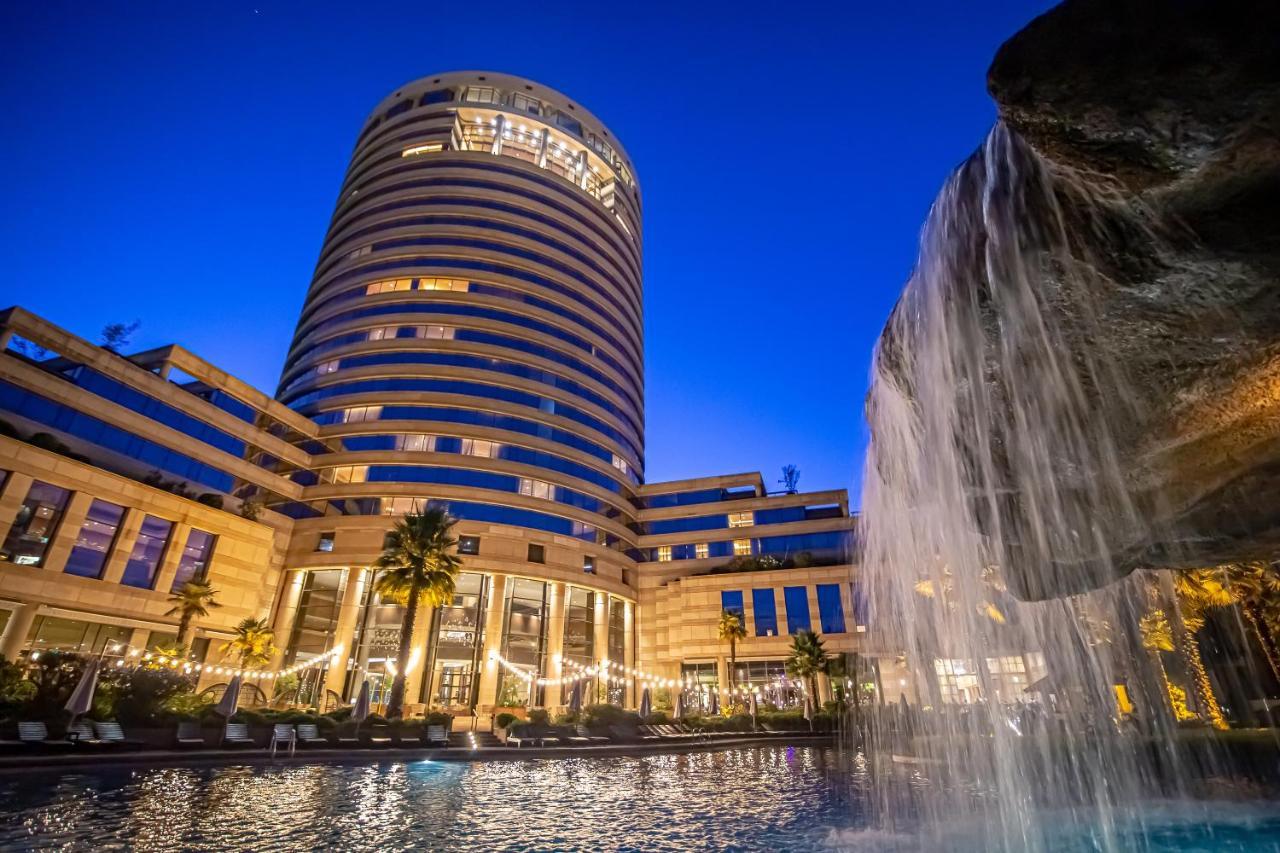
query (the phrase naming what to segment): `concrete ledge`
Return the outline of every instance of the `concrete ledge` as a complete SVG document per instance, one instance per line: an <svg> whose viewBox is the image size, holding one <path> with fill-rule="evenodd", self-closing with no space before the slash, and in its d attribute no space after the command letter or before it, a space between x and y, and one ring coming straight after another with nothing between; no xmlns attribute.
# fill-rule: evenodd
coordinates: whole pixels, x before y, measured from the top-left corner
<svg viewBox="0 0 1280 853"><path fill-rule="evenodd" d="M796 746L835 745L834 736L798 733L721 739L692 742L668 742L569 747L523 748L504 747L456 748L369 748L349 749L327 748L298 749L293 756L279 752L274 758L265 748L166 750L106 750L97 753L88 751L0 755L0 776L45 771L144 766L148 767L276 765L372 763L386 761L478 761L627 756L705 752L732 748L762 746Z"/></svg>

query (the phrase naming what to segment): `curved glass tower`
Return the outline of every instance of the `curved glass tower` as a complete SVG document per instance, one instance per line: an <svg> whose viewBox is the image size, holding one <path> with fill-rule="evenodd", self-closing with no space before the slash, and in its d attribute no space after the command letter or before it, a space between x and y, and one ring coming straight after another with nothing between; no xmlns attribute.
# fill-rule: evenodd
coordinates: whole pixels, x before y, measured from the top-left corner
<svg viewBox="0 0 1280 853"><path fill-rule="evenodd" d="M277 399L320 425L320 444L310 443L315 465L295 478L303 487L296 530L316 532L312 566L365 567L376 557L393 517L428 502L446 504L458 524L469 568L481 569L485 610L504 639L484 643L503 657L549 673L544 656L561 642L543 626L517 638L510 620L555 619L565 604L551 604L544 580L572 581L604 598L633 599L626 552L634 548L633 490L644 478L644 435L640 194L631 163L618 142L601 122L567 96L522 78L484 72L458 72L427 77L402 86L378 104L358 137L281 378ZM376 616L377 604L366 590L361 612L368 631L394 631L395 613ZM542 588L519 590L516 578L533 578ZM473 641L478 651L484 626L472 624ZM520 609L519 594L542 602ZM613 614L595 613L597 628Z"/></svg>

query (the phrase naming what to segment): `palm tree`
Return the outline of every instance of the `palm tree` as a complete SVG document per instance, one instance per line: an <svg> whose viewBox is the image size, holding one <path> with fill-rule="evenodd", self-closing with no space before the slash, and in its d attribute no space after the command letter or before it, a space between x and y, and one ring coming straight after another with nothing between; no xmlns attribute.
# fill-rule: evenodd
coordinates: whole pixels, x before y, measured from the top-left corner
<svg viewBox="0 0 1280 853"><path fill-rule="evenodd" d="M1280 574L1276 570L1276 565L1259 562L1224 565L1222 569L1226 581L1251 629L1275 679L1280 683L1280 653L1272 627L1269 611L1274 611L1280 603Z"/></svg>
<svg viewBox="0 0 1280 853"><path fill-rule="evenodd" d="M241 667L252 668L264 666L270 661L276 650L274 642L274 632L265 619L246 618L236 625L233 639L224 644L220 649L224 654L230 652L239 657Z"/></svg>
<svg viewBox="0 0 1280 853"><path fill-rule="evenodd" d="M1157 607L1149 612L1140 619L1139 625L1143 648L1147 650L1156 666L1176 720L1182 722L1196 717L1186 706L1186 692L1170 680L1161 654L1176 652L1172 627L1164 610Z"/></svg>
<svg viewBox="0 0 1280 853"><path fill-rule="evenodd" d="M1215 729L1224 730L1229 727L1218 702L1202 659L1196 634L1206 625L1206 612L1213 608L1230 606L1236 603L1236 597L1226 584L1224 574L1218 569L1191 569L1174 572L1174 584L1181 624L1177 644L1197 694L1201 708L1209 722Z"/></svg>
<svg viewBox="0 0 1280 853"><path fill-rule="evenodd" d="M444 509L429 507L419 512L406 513L388 535L383 552L373 564L381 572L374 587L383 599L403 604L406 609L401 631L396 673L391 688L387 711L387 717L400 716L403 708L406 678L406 670L419 604L424 601L430 605L440 606L452 601L461 562L454 551L457 541L450 534L455 521Z"/></svg>
<svg viewBox="0 0 1280 853"><path fill-rule="evenodd" d="M718 625L718 638L723 642L728 642L730 649L729 684L731 689L735 686L736 672L736 643L747 636L742 617L737 612L729 610L723 610Z"/></svg>
<svg viewBox="0 0 1280 853"><path fill-rule="evenodd" d="M176 644L185 650L194 617L208 617L210 609L222 606L213 599L217 592L205 581L189 580L177 589L170 593L168 600L173 606L164 614L168 616L180 615Z"/></svg>
<svg viewBox="0 0 1280 853"><path fill-rule="evenodd" d="M793 638L793 643L785 663L785 668L788 675L802 680L814 701L815 708L817 704L817 688L816 675L827 670L828 660L821 638L815 632L801 629Z"/></svg>

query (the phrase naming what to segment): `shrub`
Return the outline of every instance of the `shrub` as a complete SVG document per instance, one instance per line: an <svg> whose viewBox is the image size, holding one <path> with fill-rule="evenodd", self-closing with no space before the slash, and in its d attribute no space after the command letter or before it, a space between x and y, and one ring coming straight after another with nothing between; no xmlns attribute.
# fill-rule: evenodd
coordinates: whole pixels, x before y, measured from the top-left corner
<svg viewBox="0 0 1280 853"><path fill-rule="evenodd" d="M452 730L453 715L440 711L434 711L426 714L423 719L425 724L434 725L441 725L445 726L447 730Z"/></svg>
<svg viewBox="0 0 1280 853"><path fill-rule="evenodd" d="M508 712L504 712L498 714L495 718L494 723L497 728L505 729L509 729L513 723L517 718L515 714Z"/></svg>
<svg viewBox="0 0 1280 853"><path fill-rule="evenodd" d="M202 493L196 499L197 502L220 510L224 508L224 497L216 493Z"/></svg>
<svg viewBox="0 0 1280 853"><path fill-rule="evenodd" d="M528 711L528 721L535 726L544 726L548 725L550 721L547 709L536 708Z"/></svg>
<svg viewBox="0 0 1280 853"><path fill-rule="evenodd" d="M735 714L726 721L726 726L727 730L747 732L752 731L752 717L748 714Z"/></svg>
<svg viewBox="0 0 1280 853"><path fill-rule="evenodd" d="M577 724L580 719L580 715L576 712L567 711L560 714L555 718L555 723L558 725L567 725L571 726Z"/></svg>
<svg viewBox="0 0 1280 853"><path fill-rule="evenodd" d="M231 718L232 722L244 723L254 726L267 726L268 720L264 714L253 710L239 709Z"/></svg>
<svg viewBox="0 0 1280 853"><path fill-rule="evenodd" d="M634 728L639 722L639 715L610 704L594 704L586 707L583 712L582 719L587 726L594 729L602 729L614 725Z"/></svg>
<svg viewBox="0 0 1280 853"><path fill-rule="evenodd" d="M324 716L336 722L343 722L349 719L351 715L352 709L351 707L343 707L327 713Z"/></svg>
<svg viewBox="0 0 1280 853"><path fill-rule="evenodd" d="M209 697L201 696L191 692L186 692L173 695L162 702L161 709L164 716L183 721L199 720L205 717L207 712L212 710L214 704Z"/></svg>
<svg viewBox="0 0 1280 853"><path fill-rule="evenodd" d="M320 716L315 721L319 731L322 733L327 733L336 730L338 726L338 722L330 717L324 716Z"/></svg>
<svg viewBox="0 0 1280 853"><path fill-rule="evenodd" d="M655 711L643 719L646 724L655 725L661 725L668 724L670 720L667 714L660 711Z"/></svg>
<svg viewBox="0 0 1280 853"><path fill-rule="evenodd" d="M380 714L374 713L370 713L363 722L367 725L384 725L388 722L386 718Z"/></svg>
<svg viewBox="0 0 1280 853"><path fill-rule="evenodd" d="M168 716L165 705L180 696L187 696L194 700L192 678L172 669L155 669L139 667L131 670L106 670L100 683L99 691L111 691L114 695L111 709L102 709L124 724L145 725L155 725ZM187 703L186 708L199 707Z"/></svg>

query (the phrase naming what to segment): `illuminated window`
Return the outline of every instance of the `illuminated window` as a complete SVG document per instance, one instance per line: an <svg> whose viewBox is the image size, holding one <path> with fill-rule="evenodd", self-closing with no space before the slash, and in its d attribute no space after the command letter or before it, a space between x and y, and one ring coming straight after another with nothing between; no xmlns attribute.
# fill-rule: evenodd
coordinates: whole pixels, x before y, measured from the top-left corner
<svg viewBox="0 0 1280 853"><path fill-rule="evenodd" d="M336 533L332 531L320 533L315 550L319 552L332 552L334 548Z"/></svg>
<svg viewBox="0 0 1280 853"><path fill-rule="evenodd" d="M354 423L379 420L381 416L382 406L366 406L364 407L353 407L345 410L343 421L346 423Z"/></svg>
<svg viewBox="0 0 1280 853"><path fill-rule="evenodd" d="M525 495L543 499L552 499L554 487L549 483L539 480L527 478L520 478L519 493Z"/></svg>
<svg viewBox="0 0 1280 853"><path fill-rule="evenodd" d="M980 701L981 695L977 674L970 661L963 659L934 659L935 670L944 704L972 704Z"/></svg>
<svg viewBox="0 0 1280 853"><path fill-rule="evenodd" d="M479 537L473 536L459 536L457 550L459 554L470 555L479 555L480 541Z"/></svg>
<svg viewBox="0 0 1280 853"><path fill-rule="evenodd" d="M428 339L435 339L450 340L454 339L455 333L454 327L437 325L427 325L418 328L419 336Z"/></svg>
<svg viewBox="0 0 1280 853"><path fill-rule="evenodd" d="M417 452L431 452L435 450L436 436L425 434L406 434L396 436L395 449L404 451Z"/></svg>
<svg viewBox="0 0 1280 853"><path fill-rule="evenodd" d="M629 469L628 463L622 458L615 454L612 454L612 465L616 468L624 473L627 473Z"/></svg>
<svg viewBox="0 0 1280 853"><path fill-rule="evenodd" d="M355 465L338 467L330 470L325 480L329 482L340 484L347 483L357 483L366 482L368 470L368 465Z"/></svg>
<svg viewBox="0 0 1280 853"><path fill-rule="evenodd" d="M658 553L657 558L659 562L668 562L672 560L672 546L659 546L657 550Z"/></svg>
<svg viewBox="0 0 1280 853"><path fill-rule="evenodd" d="M316 368L316 374L323 375L333 373L337 371L339 367L339 360L335 359L321 363Z"/></svg>
<svg viewBox="0 0 1280 853"><path fill-rule="evenodd" d="M443 150L443 143L439 142L430 142L408 147L402 153L402 157L408 157L428 153L435 153Z"/></svg>
<svg viewBox="0 0 1280 853"><path fill-rule="evenodd" d="M376 341L386 339L393 339L397 337L397 327L393 326L381 327L369 330L366 338L370 341Z"/></svg>
<svg viewBox="0 0 1280 853"><path fill-rule="evenodd" d="M512 107L519 111L535 115L539 114L541 110L541 102L537 99L523 94L517 93L512 96Z"/></svg>
<svg viewBox="0 0 1280 853"><path fill-rule="evenodd" d="M381 513L384 515L402 515L409 512L418 511L421 502L420 499L412 497L397 497L395 498L383 498L381 504Z"/></svg>
<svg viewBox="0 0 1280 853"><path fill-rule="evenodd" d="M500 104L500 96L498 90L492 87L478 86L468 86L463 100L470 103Z"/></svg>
<svg viewBox="0 0 1280 853"><path fill-rule="evenodd" d="M697 559L705 559L709 557L709 543L697 543L695 546L695 555Z"/></svg>
<svg viewBox="0 0 1280 853"><path fill-rule="evenodd" d="M464 292L469 291L470 283L468 280L464 280L441 278L422 278L418 280L418 290L440 290Z"/></svg>
<svg viewBox="0 0 1280 853"><path fill-rule="evenodd" d="M751 540L747 539L739 539L733 541L733 552L735 556L748 556L752 554Z"/></svg>
<svg viewBox="0 0 1280 853"><path fill-rule="evenodd" d="M354 250L347 255L348 259L354 259L371 254L372 249L372 245L365 245Z"/></svg>
<svg viewBox="0 0 1280 853"><path fill-rule="evenodd" d="M742 512L728 513L728 526L731 528L754 526L754 514L750 511L744 511Z"/></svg>
<svg viewBox="0 0 1280 853"><path fill-rule="evenodd" d="M490 458L496 458L501 447L499 443L487 440L466 438L462 440L461 453L467 455L471 455ZM523 480L522 483L522 494L530 494L523 491ZM528 481L532 484L539 481ZM550 487L543 483L541 485Z"/></svg>
<svg viewBox="0 0 1280 853"><path fill-rule="evenodd" d="M584 573L595 574L596 572L595 556L591 555L586 555L583 563Z"/></svg>
<svg viewBox="0 0 1280 853"><path fill-rule="evenodd" d="M399 279L387 280L366 284L366 295L371 295L381 293L401 291L407 291L411 289L413 279Z"/></svg>

